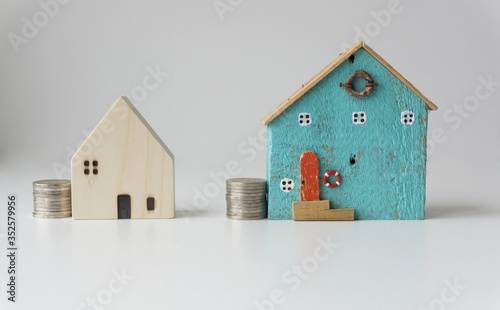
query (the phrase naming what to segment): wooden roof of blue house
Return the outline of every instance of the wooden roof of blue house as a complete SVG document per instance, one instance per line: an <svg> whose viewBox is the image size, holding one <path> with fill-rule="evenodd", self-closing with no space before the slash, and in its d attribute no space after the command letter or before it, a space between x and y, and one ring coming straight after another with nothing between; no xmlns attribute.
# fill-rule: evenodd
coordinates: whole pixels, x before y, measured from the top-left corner
<svg viewBox="0 0 500 310"><path fill-rule="evenodd" d="M262 124L267 125L294 103L298 101L311 89L319 82L357 51L362 48L366 51L389 71L427 104L430 110L436 110L439 108L428 99L406 79L372 49L362 41L358 43L354 44L341 54L327 66L316 75L288 98L261 120Z"/></svg>

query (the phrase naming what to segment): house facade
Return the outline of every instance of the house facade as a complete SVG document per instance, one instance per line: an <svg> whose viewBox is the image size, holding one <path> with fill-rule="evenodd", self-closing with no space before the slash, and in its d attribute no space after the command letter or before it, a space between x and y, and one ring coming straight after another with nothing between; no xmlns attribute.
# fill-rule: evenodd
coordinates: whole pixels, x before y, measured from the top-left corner
<svg viewBox="0 0 500 310"><path fill-rule="evenodd" d="M71 162L72 206L74 219L128 219L151 218L174 218L174 156L133 105L126 97L120 97L74 155Z"/></svg>
<svg viewBox="0 0 500 310"><path fill-rule="evenodd" d="M426 191L427 128L429 111L437 108L368 46L361 41L343 53L311 80L267 116L261 122L267 126L268 138L267 147L268 213L269 219L292 219L292 203L300 200L300 160L303 153L313 151L318 156L320 200L330 200L330 208L355 210L355 219L367 220L386 219L424 219L424 210ZM323 183L323 174L333 170L341 175L341 184L333 188ZM352 87L346 86L348 77L356 71L364 71L373 80L372 84L359 77L352 80ZM361 91L366 88L373 90L366 97L358 98L347 93L352 90ZM335 183L335 177L329 177L329 183Z"/></svg>

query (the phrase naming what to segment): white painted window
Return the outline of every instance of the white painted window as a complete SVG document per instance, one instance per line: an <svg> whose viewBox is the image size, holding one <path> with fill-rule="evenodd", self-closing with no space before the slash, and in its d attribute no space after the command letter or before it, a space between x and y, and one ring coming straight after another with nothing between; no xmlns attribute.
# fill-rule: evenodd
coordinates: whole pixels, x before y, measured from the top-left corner
<svg viewBox="0 0 500 310"><path fill-rule="evenodd" d="M290 179L286 178L285 178L280 181L280 187L282 191L287 193L291 191L294 187L294 181Z"/></svg>
<svg viewBox="0 0 500 310"><path fill-rule="evenodd" d="M413 112L411 111L403 111L401 114L401 122L402 124L411 125L413 124L415 120L415 116Z"/></svg>
<svg viewBox="0 0 500 310"><path fill-rule="evenodd" d="M352 116L353 122L354 124L358 125L365 124L366 122L366 114L364 111L361 111L357 112L353 112Z"/></svg>
<svg viewBox="0 0 500 310"><path fill-rule="evenodd" d="M310 113L299 113L298 117L298 121L300 126L307 126L311 124L312 122L311 116Z"/></svg>

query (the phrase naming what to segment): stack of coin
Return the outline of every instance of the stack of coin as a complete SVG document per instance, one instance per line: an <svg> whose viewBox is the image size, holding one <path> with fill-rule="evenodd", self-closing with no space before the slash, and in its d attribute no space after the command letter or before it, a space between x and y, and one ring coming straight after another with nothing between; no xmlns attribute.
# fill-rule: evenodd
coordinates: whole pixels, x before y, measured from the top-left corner
<svg viewBox="0 0 500 310"><path fill-rule="evenodd" d="M235 220L255 220L267 218L267 183L265 179L249 178L239 178L235 179L227 179L226 184L227 218Z"/></svg>
<svg viewBox="0 0 500 310"><path fill-rule="evenodd" d="M49 219L71 217L72 216L71 205L71 184L70 180L42 180L33 182L34 209L33 216L37 218Z"/></svg>

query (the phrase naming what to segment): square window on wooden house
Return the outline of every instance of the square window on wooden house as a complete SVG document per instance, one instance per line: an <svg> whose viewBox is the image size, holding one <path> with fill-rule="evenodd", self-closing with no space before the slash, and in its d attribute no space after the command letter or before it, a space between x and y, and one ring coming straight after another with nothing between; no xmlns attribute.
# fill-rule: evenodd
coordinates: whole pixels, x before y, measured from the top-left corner
<svg viewBox="0 0 500 310"><path fill-rule="evenodd" d="M357 125L365 124L366 120L366 113L362 111L358 112L353 112L352 117L353 123Z"/></svg>
<svg viewBox="0 0 500 310"><path fill-rule="evenodd" d="M401 122L402 124L411 125L413 124L415 120L415 116L413 112L411 111L403 111L401 114Z"/></svg>
<svg viewBox="0 0 500 310"><path fill-rule="evenodd" d="M300 126L306 126L310 125L312 121L310 113L299 113L298 120Z"/></svg>

